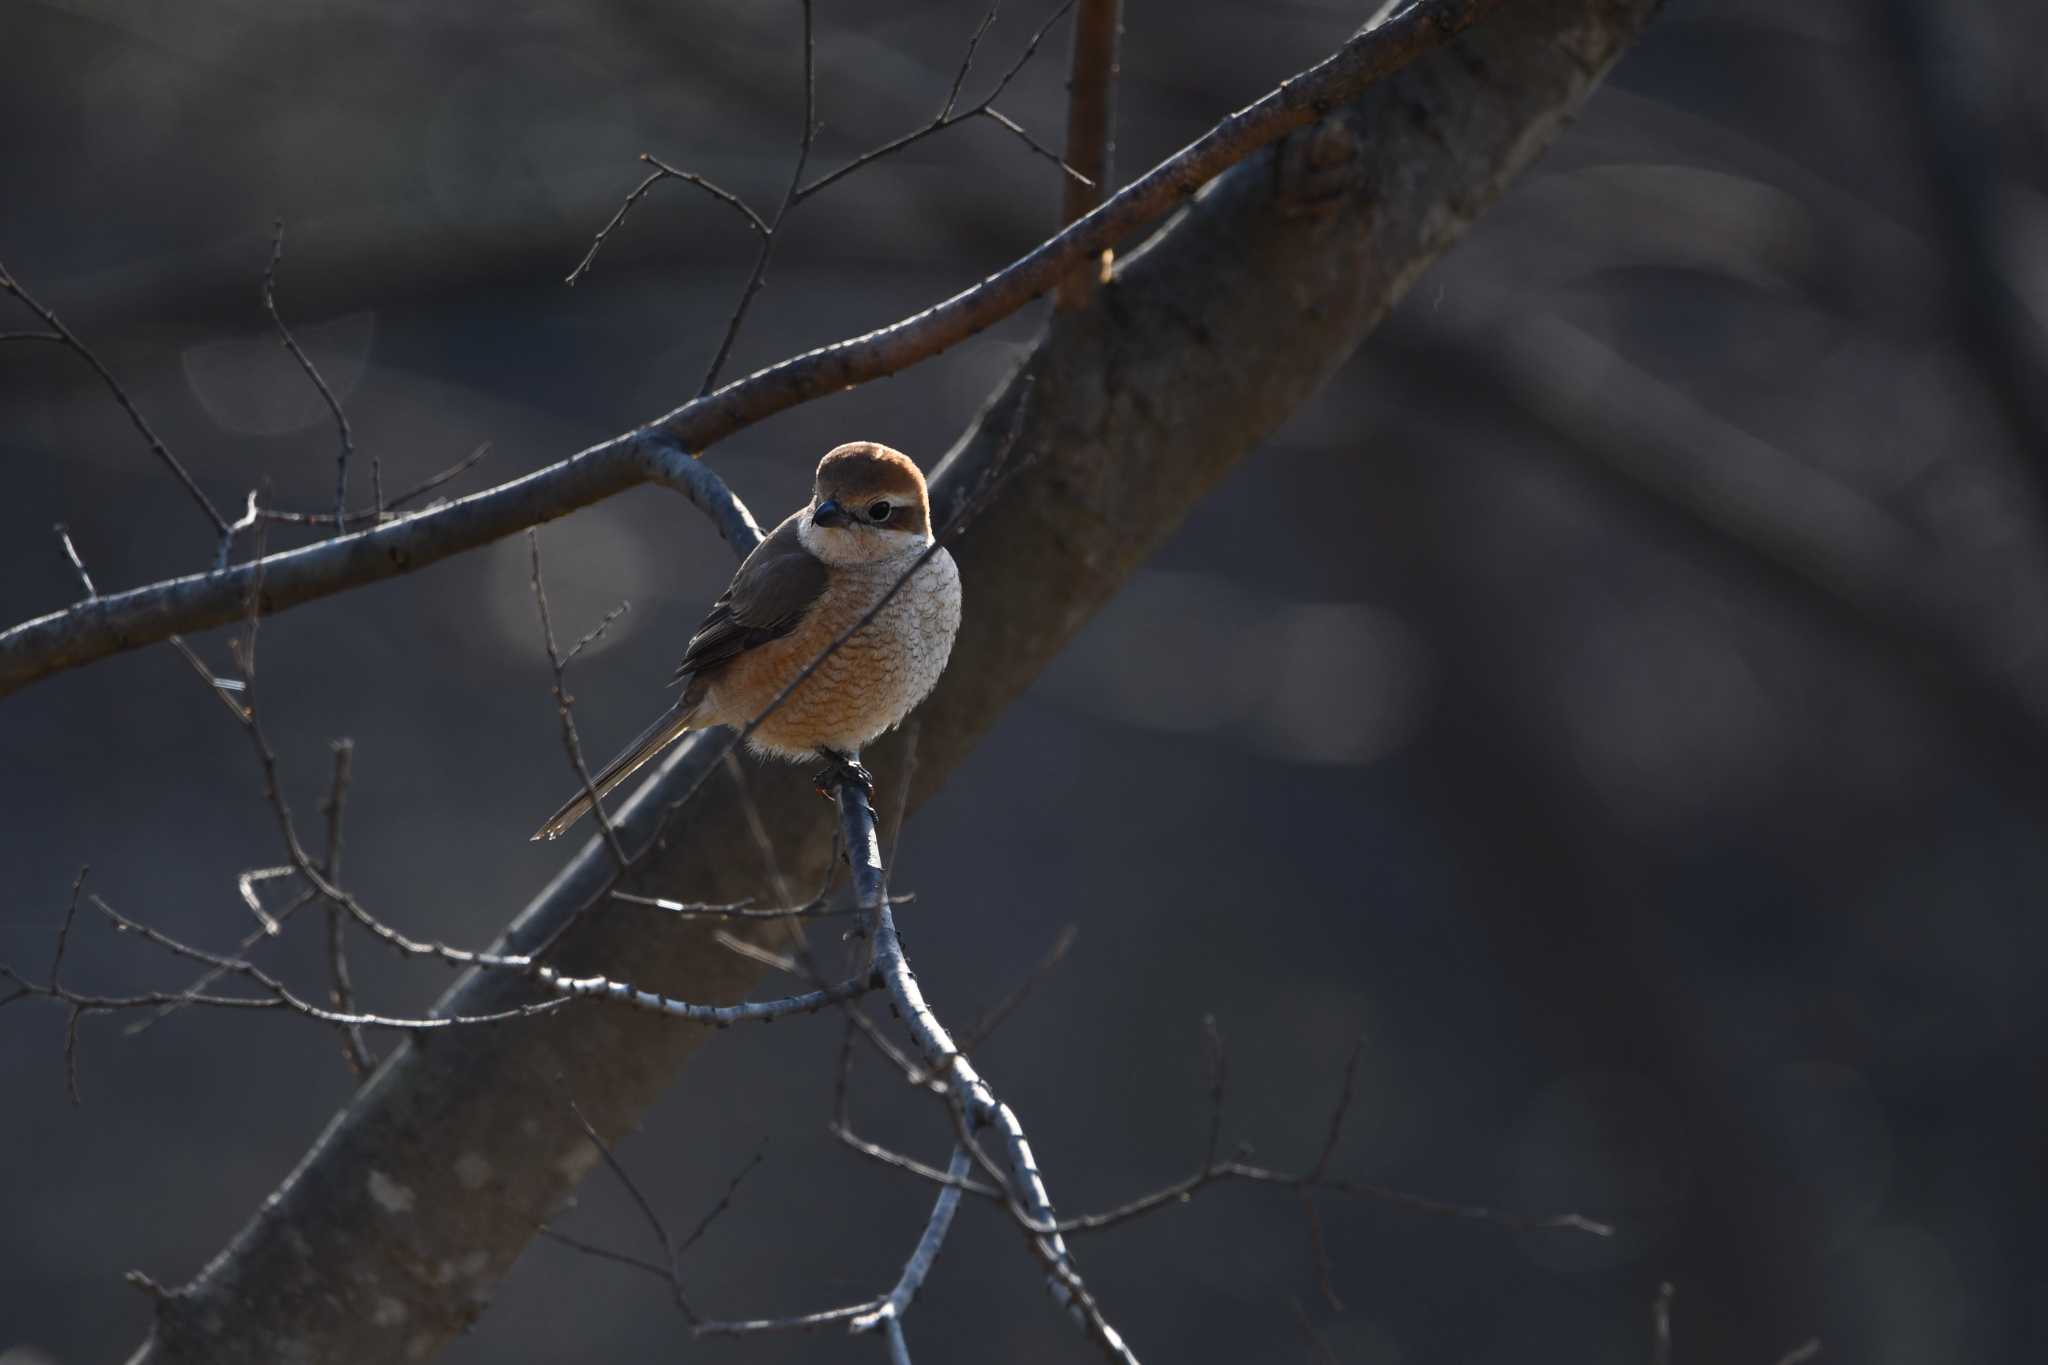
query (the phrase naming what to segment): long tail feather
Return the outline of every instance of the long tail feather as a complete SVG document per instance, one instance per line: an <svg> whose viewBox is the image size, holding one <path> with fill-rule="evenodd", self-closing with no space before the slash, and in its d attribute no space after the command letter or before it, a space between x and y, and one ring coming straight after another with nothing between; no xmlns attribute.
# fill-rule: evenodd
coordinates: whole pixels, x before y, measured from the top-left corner
<svg viewBox="0 0 2048 1365"><path fill-rule="evenodd" d="M678 704L641 735L622 753L594 775L593 785L599 798L607 795L692 727L695 704ZM571 798L531 836L532 841L554 840L591 809L591 794L584 790Z"/></svg>

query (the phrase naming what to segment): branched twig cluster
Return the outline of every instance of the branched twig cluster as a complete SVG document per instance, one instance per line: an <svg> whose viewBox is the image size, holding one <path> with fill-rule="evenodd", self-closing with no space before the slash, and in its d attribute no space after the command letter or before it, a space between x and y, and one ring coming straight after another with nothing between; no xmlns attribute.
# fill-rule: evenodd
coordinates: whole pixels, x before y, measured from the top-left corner
<svg viewBox="0 0 2048 1365"><path fill-rule="evenodd" d="M1072 8L1076 0L1065 0L1032 36L1017 59L982 100L971 106L960 108L960 91L970 74L979 45L997 17L998 6L992 4L972 34L943 105L931 121L850 160L838 168L807 182L805 178L818 130L813 4L805 0L802 11L804 121L789 181L773 214L765 218L740 197L697 173L680 169L651 154L643 154L640 161L654 168L627 196L565 280L573 287L593 265L607 238L655 185L670 178L695 187L738 214L759 240L755 259L696 394L700 399L711 393L733 349L749 309L765 282L781 229L792 211L840 180L948 128L979 117L993 121L1086 186L1093 184L993 106L1031 59L1049 30Z"/></svg>
<svg viewBox="0 0 2048 1365"><path fill-rule="evenodd" d="M590 270L608 238L655 185L672 179L698 189L737 214L758 239L756 258L698 389L699 399L711 392L731 352L753 300L763 286L780 232L790 212L842 179L946 129L977 118L986 118L1016 136L1032 151L1052 161L1068 177L1092 188L1094 183L1032 137L1022 126L994 106L1029 62L1050 30L1072 9L1076 0L1065 0L1032 35L1021 53L982 100L963 108L959 100L982 40L996 20L999 6L992 4L972 33L943 104L930 121L858 156L839 167L806 182L805 178L820 125L817 118L815 51L812 4L803 5L803 57L804 121L792 172L775 212L765 218L740 197L698 173L678 168L650 153L639 159L653 168L627 196L596 236L565 282L573 286Z"/></svg>
<svg viewBox="0 0 2048 1365"><path fill-rule="evenodd" d="M0 263L0 290L14 297L42 320L48 331L4 334L10 340L51 342L69 348L95 372L146 444L201 509L223 542L230 537L230 524L143 415L120 382L91 349L51 310L29 293L8 270L4 263Z"/></svg>
<svg viewBox="0 0 2048 1365"><path fill-rule="evenodd" d="M284 346L317 390L336 424L339 442L334 524L337 531L345 530L349 521L347 502L349 465L354 451L353 436L345 412L316 366L299 345L285 322L277 306L275 277L284 249L284 223L281 217L275 222L272 252L262 280L262 300ZM373 518L381 519L384 509L380 462L373 452L372 459Z"/></svg>
<svg viewBox="0 0 2048 1365"><path fill-rule="evenodd" d="M0 291L13 296L43 321L48 330L0 333L0 341L47 342L71 350L94 371L146 444L196 502L212 524L216 535L213 569L216 575L227 569L238 538L265 523L308 526L329 525L339 534L361 527L382 524L394 511L412 504L474 467L490 449L486 442L468 456L386 502L383 493L380 461L372 454L373 507L367 511L350 513L346 504L348 469L355 445L345 412L322 375L288 328L277 308L275 274L283 252L284 228L279 219L261 283L262 303L284 346L306 374L334 418L340 438L335 511L331 516L262 506L257 490L247 492L243 514L230 523L152 426L119 378L53 311L37 299L0 262ZM86 584L88 605L102 600L84 569L65 527L58 528L66 553ZM152 638L167 638L191 658L190 651L175 632Z"/></svg>

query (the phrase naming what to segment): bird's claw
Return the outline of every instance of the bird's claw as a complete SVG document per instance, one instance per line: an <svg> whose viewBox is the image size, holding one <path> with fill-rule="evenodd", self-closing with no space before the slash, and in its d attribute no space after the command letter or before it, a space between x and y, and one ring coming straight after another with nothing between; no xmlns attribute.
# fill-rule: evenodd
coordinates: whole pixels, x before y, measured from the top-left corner
<svg viewBox="0 0 2048 1365"><path fill-rule="evenodd" d="M828 765L813 776L814 787L820 796L830 800L836 800L839 788L849 782L859 785L872 803L876 791L872 773L853 756L825 750Z"/></svg>

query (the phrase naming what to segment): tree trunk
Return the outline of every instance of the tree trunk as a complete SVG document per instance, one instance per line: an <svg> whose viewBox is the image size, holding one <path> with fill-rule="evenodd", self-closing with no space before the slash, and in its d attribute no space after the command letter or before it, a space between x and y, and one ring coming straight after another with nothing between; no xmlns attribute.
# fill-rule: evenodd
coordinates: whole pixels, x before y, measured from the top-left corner
<svg viewBox="0 0 2048 1365"><path fill-rule="evenodd" d="M921 710L912 805L929 797L1005 708L1217 480L1310 397L1419 275L1540 151L1647 22L1656 0L1520 0L1354 103L1223 175L1121 266L1090 308L1055 317L1031 358L941 466L933 485L939 520L973 490L1014 426L1016 471L954 547L967 590L966 619L945 681ZM600 1132L627 1131L707 1036L704 1029L593 1002L527 1022L414 1037L389 1058L224 1252L189 1285L160 1299L155 1332L136 1362L382 1362L429 1357L476 1318L541 1221L561 1205L597 1158L566 1107L567 1085ZM734 1001L752 986L759 969L710 943L708 929L608 901L610 854L593 843L507 929L505 946L521 952L552 942L551 961L568 972L606 974L692 1001ZM632 875L636 889L699 900L777 899L724 777L716 772ZM833 815L796 772L776 768L752 779L783 870L802 891L822 881L831 853ZM682 747L619 818L644 839L713 748L701 740ZM532 997L529 983L504 972L466 975L441 1003L443 1011L486 1012ZM899 767L898 739L867 755L885 787Z"/></svg>

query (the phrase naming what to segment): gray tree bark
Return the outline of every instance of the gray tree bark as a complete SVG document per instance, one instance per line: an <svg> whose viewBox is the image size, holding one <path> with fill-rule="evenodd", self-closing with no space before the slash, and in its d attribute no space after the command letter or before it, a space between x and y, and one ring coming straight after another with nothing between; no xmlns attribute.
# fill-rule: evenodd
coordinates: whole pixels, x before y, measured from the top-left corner
<svg viewBox="0 0 2048 1365"><path fill-rule="evenodd" d="M1536 156L1646 24L1657 0L1517 0L1446 48L1221 177L1122 264L1090 308L1056 316L1025 366L944 461L933 482L941 520L974 488L1014 426L1021 465L955 546L967 592L967 616L945 681L922 709L911 806L928 799L991 723L1220 477L1308 399L1420 275ZM482 1312L496 1283L597 1158L565 1106L564 1077L590 1120L608 1136L627 1131L707 1037L707 1029L591 1003L523 1023L414 1037L389 1058L229 1246L188 1285L159 1299L155 1330L135 1362L382 1362L429 1357ZM753 985L758 968L710 942L709 930L608 900L610 855L593 843L506 930L504 951L549 950L551 963L574 974L603 974L694 1001L734 1001ZM678 751L618 818L630 848L660 832L631 878L632 889L693 900L776 899L722 774L680 812L666 807L715 753L703 737ZM831 855L833 814L798 774L777 768L753 779L784 872L803 888L821 882ZM461 978L439 1008L479 1014L532 998L523 978L485 971ZM885 786L900 769L900 742L883 742L867 756Z"/></svg>

